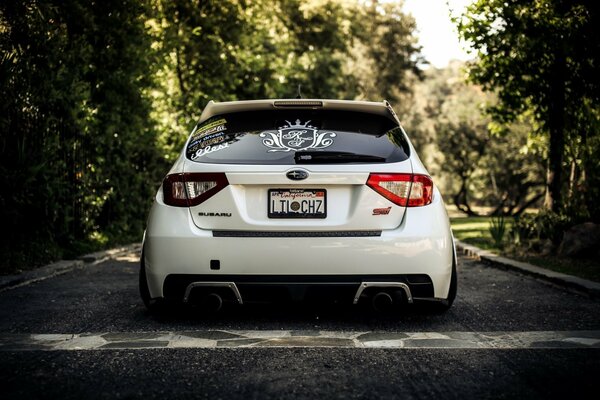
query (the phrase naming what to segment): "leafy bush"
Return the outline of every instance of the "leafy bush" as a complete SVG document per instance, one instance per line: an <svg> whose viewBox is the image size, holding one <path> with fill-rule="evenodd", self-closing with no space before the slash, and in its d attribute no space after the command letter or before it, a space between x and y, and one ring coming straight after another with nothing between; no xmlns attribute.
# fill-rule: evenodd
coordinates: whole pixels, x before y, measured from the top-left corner
<svg viewBox="0 0 600 400"><path fill-rule="evenodd" d="M511 231L511 235L515 244L519 246L546 240L550 241L555 248L561 243L564 232L576 223L573 219L566 215L557 213L547 210L542 210L535 214L526 214L515 220Z"/></svg>
<svg viewBox="0 0 600 400"><path fill-rule="evenodd" d="M80 0L66 3L56 0L0 2L0 147L0 217L4 229L0 230L0 273L9 273L62 257L73 257L72 249L90 249L141 238L146 213L167 166L156 143L157 134L151 114L151 100L146 93L153 83L151 38L147 34L143 18L149 9L148 3L136 0L92 2ZM93 235L99 232L109 238L103 242Z"/></svg>

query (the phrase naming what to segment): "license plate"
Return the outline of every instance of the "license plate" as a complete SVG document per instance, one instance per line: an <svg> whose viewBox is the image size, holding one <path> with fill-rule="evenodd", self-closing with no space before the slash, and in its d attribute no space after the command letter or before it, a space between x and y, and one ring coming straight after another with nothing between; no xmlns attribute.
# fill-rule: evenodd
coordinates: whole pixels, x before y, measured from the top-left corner
<svg viewBox="0 0 600 400"><path fill-rule="evenodd" d="M268 192L269 205L268 206L268 218L326 218L326 189L270 189Z"/></svg>

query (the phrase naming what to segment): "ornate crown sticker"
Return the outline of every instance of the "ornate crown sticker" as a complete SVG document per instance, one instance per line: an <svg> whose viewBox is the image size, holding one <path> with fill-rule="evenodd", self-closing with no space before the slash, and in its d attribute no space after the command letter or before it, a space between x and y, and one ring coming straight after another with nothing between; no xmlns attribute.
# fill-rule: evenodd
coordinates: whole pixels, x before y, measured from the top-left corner
<svg viewBox="0 0 600 400"><path fill-rule="evenodd" d="M281 151L285 152L312 149L322 149L332 145L336 136L335 132L320 132L317 128L310 125L310 120L304 123L297 119L294 124L286 120L287 124L278 128L277 132L264 132L260 134L264 145L269 148L268 152L277 152Z"/></svg>

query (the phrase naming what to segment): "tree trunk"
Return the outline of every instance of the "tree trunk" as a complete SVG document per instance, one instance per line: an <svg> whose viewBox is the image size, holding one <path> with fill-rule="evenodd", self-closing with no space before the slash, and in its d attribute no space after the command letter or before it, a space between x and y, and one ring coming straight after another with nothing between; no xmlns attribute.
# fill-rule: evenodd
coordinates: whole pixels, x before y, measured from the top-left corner
<svg viewBox="0 0 600 400"><path fill-rule="evenodd" d="M516 217L520 216L525 210L531 206L536 202L541 199L544 195L542 194L538 194L524 204L515 212L512 215Z"/></svg>
<svg viewBox="0 0 600 400"><path fill-rule="evenodd" d="M550 89L548 105L548 126L550 135L549 152L549 156L547 170L547 185L545 201L545 207L554 212L558 212L562 207L562 183L563 179L562 168L564 148L565 112L565 87L566 63L563 49L558 49L555 56L555 61L551 73Z"/></svg>
<svg viewBox="0 0 600 400"><path fill-rule="evenodd" d="M454 203L458 210L463 212L469 216L479 216L479 214L472 210L469 204L467 198L468 194L467 183L466 178L463 177L462 180L461 187L458 193L453 196Z"/></svg>

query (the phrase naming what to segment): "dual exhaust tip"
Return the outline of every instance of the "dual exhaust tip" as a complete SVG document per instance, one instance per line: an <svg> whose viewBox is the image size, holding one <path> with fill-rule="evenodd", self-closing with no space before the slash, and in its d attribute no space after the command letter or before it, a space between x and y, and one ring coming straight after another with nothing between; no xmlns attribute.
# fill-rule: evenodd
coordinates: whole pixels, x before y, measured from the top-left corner
<svg viewBox="0 0 600 400"><path fill-rule="evenodd" d="M394 298L388 292L382 291L373 295L371 299L371 305L374 310L378 312L387 312L392 311L393 308L401 303L401 299L398 299L399 296L393 296L398 298L394 302ZM209 312L217 312L222 309L224 301L220 294L214 293L209 293L192 302L193 304L197 304L200 308Z"/></svg>
<svg viewBox="0 0 600 400"><path fill-rule="evenodd" d="M354 305L362 298L370 298L370 302L373 309L378 312L387 312L391 311L396 307L404 303L413 303L413 300L410 289L405 283L395 282L362 282L359 287L354 298ZM231 282L194 282L187 286L183 299L184 303L191 303L199 306L204 310L211 312L217 312L222 309L224 302L223 295L229 300L232 299L237 300L237 303L243 304L242 297L235 283ZM191 290L196 288L203 290L194 290L194 297Z"/></svg>

